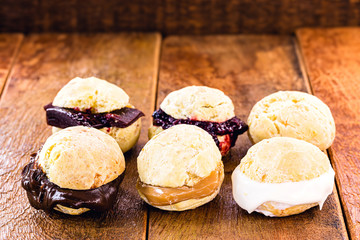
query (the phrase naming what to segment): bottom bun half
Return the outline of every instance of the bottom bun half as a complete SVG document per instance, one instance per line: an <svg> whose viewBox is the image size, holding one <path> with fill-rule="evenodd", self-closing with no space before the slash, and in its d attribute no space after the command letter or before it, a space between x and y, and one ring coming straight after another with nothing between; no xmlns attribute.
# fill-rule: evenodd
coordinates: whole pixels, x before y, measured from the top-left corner
<svg viewBox="0 0 360 240"><path fill-rule="evenodd" d="M194 209L207 203L211 201L216 197L220 190L224 177L224 172L223 168L219 168L221 169L220 175L220 179L219 184L215 192L208 196L202 198L196 199L190 199L173 204L167 205L158 206L150 204L149 202L145 195L143 194L139 191L138 192L140 196L145 202L154 207L158 208L162 210L173 211L183 211L187 210Z"/></svg>

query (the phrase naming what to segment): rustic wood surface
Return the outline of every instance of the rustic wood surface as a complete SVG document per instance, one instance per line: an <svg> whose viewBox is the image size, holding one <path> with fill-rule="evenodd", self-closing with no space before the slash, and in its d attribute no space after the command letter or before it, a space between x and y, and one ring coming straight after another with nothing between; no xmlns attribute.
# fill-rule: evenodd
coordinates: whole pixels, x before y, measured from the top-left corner
<svg viewBox="0 0 360 240"><path fill-rule="evenodd" d="M59 35L48 34L44 35L31 35L25 38L21 50L15 63L0 102L0 209L0 239L142 239L146 237L146 228L147 210L145 205L138 196L134 186L137 178L136 163L136 156L147 140L147 132L143 130L137 147L126 154L126 170L125 177L121 185L117 204L110 212L103 214L86 213L82 216L72 217L61 214L47 215L30 207L25 192L20 185L20 176L22 168L28 161L31 153L36 152L50 134L50 127L46 126L45 119L45 113L42 106L52 101L59 89L71 79L77 76L83 77L96 76L117 84L129 94L131 103L143 111L147 115L143 120L143 129L147 129L152 111L155 103L155 96L161 36L157 34L131 34Z"/></svg>
<svg viewBox="0 0 360 240"><path fill-rule="evenodd" d="M360 56L360 28L338 28L336 29L301 29L297 31L297 35L314 95L318 96L331 108L336 124L337 131L335 140L329 151L336 171L336 178L348 228L352 239L360 239L360 177L359 173L360 165Z"/></svg>
<svg viewBox="0 0 360 240"><path fill-rule="evenodd" d="M305 83L296 57L293 39L287 36L233 36L183 37L172 36L165 39L163 45L160 66L158 89L157 107L169 92L190 85L205 85L223 90L234 101L236 115L245 120L254 104L259 100L269 94L279 90L297 90L304 91L308 90ZM329 197L321 211L316 207L299 215L283 218L268 218L256 213L250 215L239 207L232 198L231 181L231 174L251 144L245 133L238 140L236 145L224 160L226 176L219 195L210 203L194 210L182 212L166 212L150 207L149 216L149 239L198 239L202 238L211 239L348 239L347 234L336 189L333 194Z"/></svg>
<svg viewBox="0 0 360 240"><path fill-rule="evenodd" d="M23 38L23 34L0 34L0 97L6 80L10 71L12 65L16 55L20 47L21 42Z"/></svg>
<svg viewBox="0 0 360 240"><path fill-rule="evenodd" d="M210 203L197 209L180 213L160 211L143 203L135 190L136 173L136 157L147 140L147 129L151 120L151 113L170 91L190 85L205 85L221 89L233 99L237 116L246 121L251 107L264 96L279 90L291 90L310 91L310 86L302 72L308 71L313 92L331 106L337 125L337 138L330 151L337 175L337 180L352 237L358 236L359 196L359 180L356 174L359 168L359 143L356 137L359 133L359 99L356 95L359 82L359 34L359 29L311 30L306 29L298 32L301 48L305 58L306 68L299 63L293 38L289 36L244 36L169 37L165 39L160 57L160 34L61 34L29 35L22 40L22 35L3 41L0 34L0 70L3 83L8 78L0 100L0 239L146 239L200 239L348 239L336 187L320 212L317 207L299 215L283 218L268 218L256 213L250 215L238 207L232 197L230 175L251 145L246 134L240 136L236 145L224 160L226 176L220 194ZM127 170L115 208L104 214L87 213L81 216L71 217L60 214L47 215L30 207L20 183L20 174L23 167L29 160L29 155L37 150L50 134L50 128L45 123L45 113L41 107L51 101L62 86L75 76L85 77L93 75L117 83L130 95L130 101L145 113L142 132L138 145L126 155ZM159 58L161 59L159 83L156 85Z"/></svg>
<svg viewBox="0 0 360 240"><path fill-rule="evenodd" d="M2 0L0 10L0 32L89 32L138 31L159 31L164 34L215 34L238 33L293 33L297 27L320 27L353 26L360 25L360 0L339 0L335 1L323 0L302 1L284 0L276 0L272 1L264 0L181 0L155 0L151 1L139 0L128 1L124 0L107 0L106 2L95 0L44 1L34 0Z"/></svg>

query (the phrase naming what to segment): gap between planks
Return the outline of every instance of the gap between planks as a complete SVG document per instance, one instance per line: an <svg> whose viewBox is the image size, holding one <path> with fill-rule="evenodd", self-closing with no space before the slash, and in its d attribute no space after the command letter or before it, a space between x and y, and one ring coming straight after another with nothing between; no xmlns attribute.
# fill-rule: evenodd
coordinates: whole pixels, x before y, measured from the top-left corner
<svg viewBox="0 0 360 240"><path fill-rule="evenodd" d="M344 213L350 237L354 239L360 239L360 222L359 187L360 179L358 174L360 163L359 139L358 136L360 132L359 117L360 110L359 106L360 100L358 92L360 80L360 60L359 56L360 50L359 46L360 31L360 27L339 27L337 28L304 28L296 30L296 35L299 40L299 45L301 49L312 85L315 94L323 98L332 109L335 120L337 124L337 136L332 146L329 150L330 155L336 168L338 187Z"/></svg>
<svg viewBox="0 0 360 240"><path fill-rule="evenodd" d="M309 93L313 95L314 95L314 91L313 91L307 68L305 63L303 54L300 47L299 39L295 35L294 40L294 44L299 65L302 72L305 83ZM341 196L339 186L340 182L339 181L337 173L335 176L336 181L335 182L335 187L336 195L338 196L339 204L341 209L340 210L342 214L342 218L345 226L346 227L346 231L349 238L351 237L350 230L347 221L345 221L346 217L345 210L344 212L343 200ZM330 161L333 168L334 169L336 169L335 166L334 160L330 153L329 149L328 149L324 151L327 155Z"/></svg>
<svg viewBox="0 0 360 240"><path fill-rule="evenodd" d="M156 71L154 73L155 84L154 85L154 91L153 110L154 112L156 109L157 99L159 80L160 64L161 58L162 40L162 36L159 34L160 35L157 42L156 43L156 48L157 50L155 54L155 59L156 59L155 63L155 67ZM150 212L150 208L147 204L146 206L145 226L145 231L143 239L148 240L149 236L149 224ZM152 116L148 116L150 117L150 121L152 120Z"/></svg>
<svg viewBox="0 0 360 240"><path fill-rule="evenodd" d="M0 37L7 38L17 38L15 44L15 48L13 51L13 52L10 57L9 63L5 75L3 79L2 80L0 75L0 103L1 101L2 93L3 93L8 79L11 73L11 71L17 57L21 47L21 45L24 39L24 35L20 33L16 33L14 34L1 34ZM1 55L1 54L6 52L6 50L10 50L9 49L7 45L6 48L4 51L0 52L0 57ZM7 59L5 56L5 61L7 61ZM11 42L11 44L13 43L15 42Z"/></svg>

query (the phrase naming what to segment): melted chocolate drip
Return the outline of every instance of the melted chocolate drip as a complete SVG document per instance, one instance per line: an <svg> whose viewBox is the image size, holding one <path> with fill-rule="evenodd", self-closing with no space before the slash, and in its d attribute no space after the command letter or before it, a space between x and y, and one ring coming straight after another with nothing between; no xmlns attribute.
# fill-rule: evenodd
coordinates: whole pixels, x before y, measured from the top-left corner
<svg viewBox="0 0 360 240"><path fill-rule="evenodd" d="M98 129L106 127L112 127L125 128L129 126L133 123L138 119L145 115L140 111L133 108L124 107L124 108L107 113L103 113L93 114L90 110L85 112L78 111L74 109L65 108L54 106L51 103L43 107L46 111L47 123L49 125L61 128L64 128L74 126L82 126L93 127Z"/></svg>
<svg viewBox="0 0 360 240"><path fill-rule="evenodd" d="M50 181L42 170L38 168L35 160L37 154L31 154L30 163L25 166L22 172L22 178L21 183L23 188L27 191L27 195L31 206L37 209L41 209L47 212L51 212L57 204L68 207L77 209L80 208L87 208L99 212L105 211L111 208L115 202L118 191L119 185L123 179L124 173L122 174L114 180L97 188L86 190L74 190L62 188Z"/></svg>
<svg viewBox="0 0 360 240"><path fill-rule="evenodd" d="M219 123L217 122L204 121L200 121L188 119L176 119L172 117L166 113L161 109L154 111L153 115L153 125L162 127L164 129L170 128L172 126L179 124L188 124L197 126L203 129L209 133L213 138L219 148L219 141L217 137L218 135L222 136L228 134L230 137L231 147L234 146L238 136L248 130L247 124L242 121L238 118L234 117L224 122Z"/></svg>

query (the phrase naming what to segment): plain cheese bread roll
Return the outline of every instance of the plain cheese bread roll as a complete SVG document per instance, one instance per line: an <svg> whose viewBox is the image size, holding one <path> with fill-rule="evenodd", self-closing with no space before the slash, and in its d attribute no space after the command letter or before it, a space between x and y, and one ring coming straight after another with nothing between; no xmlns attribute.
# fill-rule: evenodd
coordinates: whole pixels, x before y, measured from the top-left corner
<svg viewBox="0 0 360 240"><path fill-rule="evenodd" d="M250 139L255 143L268 138L281 136L301 139L313 144L323 150L327 149L332 143L335 137L335 122L328 106L315 96L306 93L295 91L279 91L264 98L255 104L250 113L248 118L249 132Z"/></svg>

